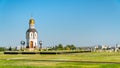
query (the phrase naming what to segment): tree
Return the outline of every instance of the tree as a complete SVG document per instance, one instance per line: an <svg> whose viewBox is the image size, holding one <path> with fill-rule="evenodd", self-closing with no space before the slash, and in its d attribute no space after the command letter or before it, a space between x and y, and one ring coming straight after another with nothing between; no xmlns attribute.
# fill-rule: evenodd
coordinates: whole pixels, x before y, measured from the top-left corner
<svg viewBox="0 0 120 68"><path fill-rule="evenodd" d="M61 44L59 44L57 48L59 50L63 50L63 45Z"/></svg>
<svg viewBox="0 0 120 68"><path fill-rule="evenodd" d="M73 45L66 45L65 48L66 51L69 47L70 50L75 50L77 48Z"/></svg>
<svg viewBox="0 0 120 68"><path fill-rule="evenodd" d="M5 47L0 47L0 51L3 51L7 50Z"/></svg>
<svg viewBox="0 0 120 68"><path fill-rule="evenodd" d="M14 51L17 51L17 45L14 49Z"/></svg>
<svg viewBox="0 0 120 68"><path fill-rule="evenodd" d="M56 50L58 49L58 46L56 45L51 49Z"/></svg>
<svg viewBox="0 0 120 68"><path fill-rule="evenodd" d="M64 47L66 51L67 50L70 50L70 47L66 47L68 46Z"/></svg>
<svg viewBox="0 0 120 68"><path fill-rule="evenodd" d="M12 51L11 45L8 50L11 51Z"/></svg>
<svg viewBox="0 0 120 68"><path fill-rule="evenodd" d="M75 50L76 48L73 44L69 47L71 47L71 50Z"/></svg>

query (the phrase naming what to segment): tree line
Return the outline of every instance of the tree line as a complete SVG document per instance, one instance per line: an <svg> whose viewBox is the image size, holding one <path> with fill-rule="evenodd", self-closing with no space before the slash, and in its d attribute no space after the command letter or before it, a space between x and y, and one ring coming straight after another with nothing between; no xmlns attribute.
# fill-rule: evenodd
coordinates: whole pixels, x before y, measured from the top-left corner
<svg viewBox="0 0 120 68"><path fill-rule="evenodd" d="M56 45L52 47L47 48L50 50L76 50L75 44L74 46L73 44L64 46L61 44L57 45Z"/></svg>

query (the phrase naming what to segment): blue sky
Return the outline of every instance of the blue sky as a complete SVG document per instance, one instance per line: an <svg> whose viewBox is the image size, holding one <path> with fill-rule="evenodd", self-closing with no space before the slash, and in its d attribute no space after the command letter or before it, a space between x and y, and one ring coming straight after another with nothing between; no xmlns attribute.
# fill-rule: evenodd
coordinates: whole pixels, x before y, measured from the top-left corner
<svg viewBox="0 0 120 68"><path fill-rule="evenodd" d="M31 16L32 15L35 20L35 26L38 32L39 37L40 38L38 39L43 41L43 46L45 47L52 46L56 45L60 43L64 45L69 44L73 44L80 47L81 46L93 46L98 44L103 45L108 45L113 46L117 43L120 44L120 0L0 0L0 46L18 46L20 45L20 41L22 40L26 41L25 37L25 33L28 28L28 23Z"/></svg>

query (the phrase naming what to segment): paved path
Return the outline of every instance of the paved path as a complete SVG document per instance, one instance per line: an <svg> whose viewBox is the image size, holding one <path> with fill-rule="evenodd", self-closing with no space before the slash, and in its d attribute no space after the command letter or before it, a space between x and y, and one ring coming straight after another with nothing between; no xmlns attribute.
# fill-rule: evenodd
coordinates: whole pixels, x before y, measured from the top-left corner
<svg viewBox="0 0 120 68"><path fill-rule="evenodd" d="M87 63L91 63L104 64L102 63L107 64L120 64L120 62L105 62L93 61L87 61L75 60L35 60L23 59L6 59L7 60L22 61L31 61L44 62L74 62ZM2 59L2 60L6 60L4 59Z"/></svg>

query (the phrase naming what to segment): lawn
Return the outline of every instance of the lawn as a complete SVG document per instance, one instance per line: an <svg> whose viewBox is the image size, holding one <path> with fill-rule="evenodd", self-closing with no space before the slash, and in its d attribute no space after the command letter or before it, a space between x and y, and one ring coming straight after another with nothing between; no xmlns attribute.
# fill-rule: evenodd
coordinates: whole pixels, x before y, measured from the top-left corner
<svg viewBox="0 0 120 68"><path fill-rule="evenodd" d="M42 55L38 54L32 55L24 55L20 54L16 55L7 55L0 53L0 68L120 68L120 64L119 63L115 64L117 63L106 63L109 62L120 62L120 53L115 52L109 53L105 52L101 53L96 53L92 52L94 53L84 53L68 54L64 54L48 55ZM91 63L86 61L99 62L106 62L104 63ZM86 62L81 62L81 61L85 61Z"/></svg>

